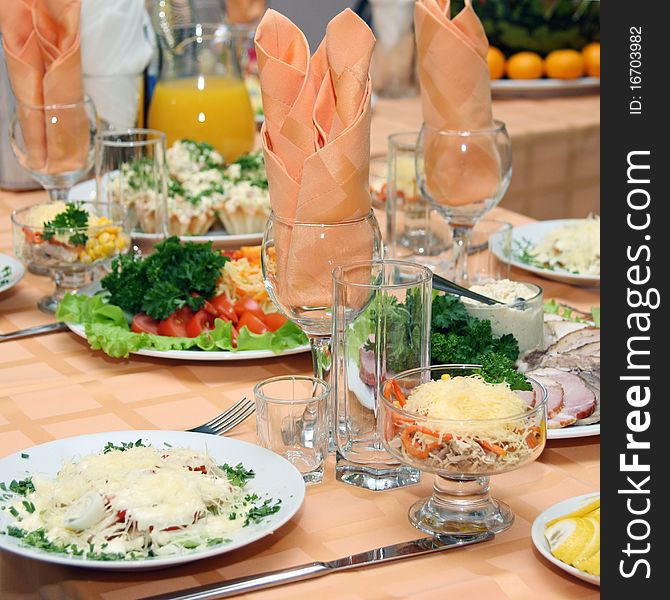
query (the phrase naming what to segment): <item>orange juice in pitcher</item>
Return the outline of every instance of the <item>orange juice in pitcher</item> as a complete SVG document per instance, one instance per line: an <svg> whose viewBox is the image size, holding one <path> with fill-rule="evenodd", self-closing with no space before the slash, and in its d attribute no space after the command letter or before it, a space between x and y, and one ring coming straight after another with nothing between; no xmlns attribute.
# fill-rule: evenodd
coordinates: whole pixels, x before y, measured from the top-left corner
<svg viewBox="0 0 670 600"><path fill-rule="evenodd" d="M172 28L171 35L162 37L163 62L159 80L155 87L148 114L149 127L166 132L168 146L183 138L211 144L230 162L253 149L255 134L255 120L248 94L241 75L239 60L234 38L227 24L208 25L204 23Z"/></svg>
<svg viewBox="0 0 670 600"><path fill-rule="evenodd" d="M148 117L149 127L166 133L168 146L180 139L186 138L210 143L221 153L228 162L234 161L237 157L253 149L255 134L255 122L248 94L243 81L226 76L211 75L207 76L201 75L194 77L159 81L155 88Z"/></svg>

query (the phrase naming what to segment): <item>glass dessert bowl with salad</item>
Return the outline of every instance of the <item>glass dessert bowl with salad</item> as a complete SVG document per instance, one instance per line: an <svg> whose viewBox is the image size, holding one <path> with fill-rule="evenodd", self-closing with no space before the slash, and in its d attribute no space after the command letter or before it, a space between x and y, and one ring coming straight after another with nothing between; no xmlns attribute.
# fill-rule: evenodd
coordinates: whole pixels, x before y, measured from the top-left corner
<svg viewBox="0 0 670 600"><path fill-rule="evenodd" d="M55 291L38 302L38 307L45 312L53 312L68 291L75 291L103 275L113 259L130 248L130 231L127 210L122 206L93 201L82 201L72 202L54 201L41 203L17 210L12 213L13 244L16 256L27 266L34 265L47 269L55 284Z"/></svg>
<svg viewBox="0 0 670 600"><path fill-rule="evenodd" d="M380 407L384 442L390 453L403 463L436 475L432 497L418 501L409 509L409 519L416 528L434 535L448 534L465 536L483 532L499 533L509 528L515 519L509 505L490 497L489 476L514 470L536 459L543 450L546 440L546 391L542 384L530 378L511 386L504 380L497 381L482 371L479 365L455 365L438 365L406 371L385 381Z"/></svg>

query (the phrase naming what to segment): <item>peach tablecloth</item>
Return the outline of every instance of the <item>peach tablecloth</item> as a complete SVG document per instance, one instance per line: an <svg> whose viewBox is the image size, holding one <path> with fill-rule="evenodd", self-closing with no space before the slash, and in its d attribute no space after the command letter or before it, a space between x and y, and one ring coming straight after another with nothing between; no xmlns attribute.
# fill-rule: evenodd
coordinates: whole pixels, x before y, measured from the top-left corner
<svg viewBox="0 0 670 600"><path fill-rule="evenodd" d="M537 219L550 219L586 216L589 212L600 213L600 98L598 94L573 97L555 98L523 98L493 99L493 117L506 123L513 143L513 175L511 184L502 201L501 206ZM422 120L419 96L400 100L380 99L374 104L371 134L371 155L378 156L386 153L388 135L394 132L419 130Z"/></svg>
<svg viewBox="0 0 670 600"><path fill-rule="evenodd" d="M135 357L120 361L89 350L87 344L70 333L59 333L20 341L0 343L0 457L29 446L72 435L113 430L192 427L210 418L243 395L250 396L255 382L272 375L310 372L310 360L308 354L258 361L226 363L191 363ZM493 493L510 504L517 516L513 527L493 541L466 549L333 576L242 596L254 600L275 600L316 597L332 600L399 599L429 600L448 597L496 600L521 600L598 599L599 589L572 578L543 559L530 543L530 526L539 513L560 500L599 489L599 437L570 440L551 441L538 461L517 471L493 478ZM278 532L246 548L171 570L140 573L106 573L48 565L0 552L0 597L4 600L42 599L125 600L316 560L326 560L421 536L407 521L407 508L418 498L430 494L432 478L425 475L420 485L390 492L367 492L334 481L333 458L327 460L325 483L308 488L306 500L298 514ZM37 310L35 303L51 287L45 279L28 274L15 288L0 294L0 333L48 322L50 318ZM11 254L10 210L44 196L0 192L0 252ZM547 297L555 297L583 309L599 302L599 292L542 281ZM254 422L252 418L232 432L235 438L255 442ZM495 216L518 223L530 220L498 208ZM514 278L532 280L517 271Z"/></svg>

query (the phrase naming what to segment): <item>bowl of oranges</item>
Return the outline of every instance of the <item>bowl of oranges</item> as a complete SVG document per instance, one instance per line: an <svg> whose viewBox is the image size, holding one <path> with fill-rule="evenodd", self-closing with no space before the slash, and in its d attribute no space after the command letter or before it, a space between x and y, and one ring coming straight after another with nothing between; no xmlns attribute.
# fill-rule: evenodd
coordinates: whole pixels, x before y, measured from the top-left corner
<svg viewBox="0 0 670 600"><path fill-rule="evenodd" d="M600 42L591 42L582 48L581 51L569 48L552 50L544 56L532 51L520 51L507 56L499 49L493 46L489 47L487 59L491 80L491 88L494 96L517 95L547 95L583 93L599 90L600 64Z"/></svg>

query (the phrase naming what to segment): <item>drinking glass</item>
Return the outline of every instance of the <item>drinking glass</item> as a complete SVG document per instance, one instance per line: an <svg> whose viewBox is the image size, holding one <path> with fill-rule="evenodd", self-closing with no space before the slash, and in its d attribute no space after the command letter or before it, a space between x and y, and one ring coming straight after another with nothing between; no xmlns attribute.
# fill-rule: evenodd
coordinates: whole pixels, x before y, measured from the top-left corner
<svg viewBox="0 0 670 600"><path fill-rule="evenodd" d="M136 243L141 242L155 243L168 235L167 205L168 191L168 175L166 157L166 136L163 132L147 129L128 129L124 130L100 132L96 137L95 166L97 197L101 202L122 205L128 209L131 226Z"/></svg>
<svg viewBox="0 0 670 600"><path fill-rule="evenodd" d="M391 257L403 260L411 260L435 269L441 264L441 254L447 249L448 227L444 218L418 190L415 163L416 146L419 132L400 132L392 134L388 137L388 150L386 188L386 203L387 245Z"/></svg>
<svg viewBox="0 0 670 600"><path fill-rule="evenodd" d="M332 363L331 354L333 292L331 275L334 268L354 260L381 259L383 250L381 231L371 210L364 216L355 219L331 223L306 223L280 217L272 212L266 225L262 245L261 259L264 282L270 298L282 313L301 327L310 340L314 375L318 378L329 382ZM329 416L333 406L329 405Z"/></svg>
<svg viewBox="0 0 670 600"><path fill-rule="evenodd" d="M93 164L94 156L94 146L93 141L97 128L97 118L95 109L91 100L87 98L79 102L66 104L34 105L16 102L15 111L9 126L9 137L12 150L21 166L46 189L52 201L61 200L66 201L69 189L87 174Z"/></svg>
<svg viewBox="0 0 670 600"><path fill-rule="evenodd" d="M322 482L324 463L328 450L327 400L330 393L330 386L324 381L317 378L305 376L278 376L258 383L255 388L257 435L260 445L281 455L294 465L301 473L306 485Z"/></svg>
<svg viewBox="0 0 670 600"><path fill-rule="evenodd" d="M421 194L431 202L449 222L453 236L453 270L449 277L461 285L468 285L467 263L471 229L478 220L500 202L511 180L512 168L511 141L504 123L496 120L490 129L470 130L437 130L424 123L417 140L416 157L416 175Z"/></svg>
<svg viewBox="0 0 670 600"><path fill-rule="evenodd" d="M483 532L499 533L511 527L515 515L507 504L490 497L490 476L515 470L536 459L546 444L546 390L541 383L529 377L533 390L517 392L529 407L523 412L503 418L452 420L403 410L404 399L409 397L418 386L444 376L457 377L471 375L478 365L437 365L427 368L410 370L395 376L387 394L383 395L381 401L381 415L384 439L389 452L401 462L436 475L432 497L419 500L409 509L409 519L416 528L431 534L465 536Z"/></svg>
<svg viewBox="0 0 670 600"><path fill-rule="evenodd" d="M402 464L385 449L379 419L379 405L385 380L406 369L429 366L430 321L432 294L432 272L426 267L414 263L390 260L354 262L338 267L333 271L334 327L333 354L333 390L336 418L334 430L337 445L336 478L346 483L371 490L385 490L414 484L420 480L420 471Z"/></svg>

